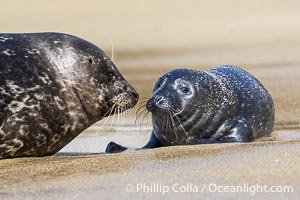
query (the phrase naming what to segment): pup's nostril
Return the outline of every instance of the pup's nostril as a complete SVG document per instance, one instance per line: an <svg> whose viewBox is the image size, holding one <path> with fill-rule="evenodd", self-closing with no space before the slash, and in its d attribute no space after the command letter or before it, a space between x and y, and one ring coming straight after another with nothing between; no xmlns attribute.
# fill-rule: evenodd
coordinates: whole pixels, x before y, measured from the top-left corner
<svg viewBox="0 0 300 200"><path fill-rule="evenodd" d="M155 102L158 106L159 105L163 102L164 98L161 96L157 96L155 100Z"/></svg>

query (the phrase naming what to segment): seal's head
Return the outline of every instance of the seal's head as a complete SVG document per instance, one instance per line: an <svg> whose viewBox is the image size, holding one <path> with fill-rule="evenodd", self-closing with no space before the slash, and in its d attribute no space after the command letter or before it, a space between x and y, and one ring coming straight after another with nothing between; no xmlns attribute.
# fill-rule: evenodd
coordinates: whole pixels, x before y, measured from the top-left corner
<svg viewBox="0 0 300 200"><path fill-rule="evenodd" d="M166 74L159 78L156 83L154 87L152 97L148 100L147 104L147 108L154 116L159 115L164 113L168 113L177 114L186 112L190 108L186 105L193 103L193 96L197 95L197 91L194 84L190 79L190 70L182 69L177 69Z"/></svg>
<svg viewBox="0 0 300 200"><path fill-rule="evenodd" d="M74 91L78 99L90 122L95 122L109 115L122 112L133 107L138 102L138 94L132 86L126 81L117 68L101 49L85 40L69 35L58 36L54 35L52 39L51 34L43 44L49 46L46 48L46 55L56 68L56 75L61 77L61 85L66 88Z"/></svg>
<svg viewBox="0 0 300 200"><path fill-rule="evenodd" d="M110 59L103 54L99 56L100 51L95 55L89 56L88 61L86 65L90 70L90 77L84 81L86 81L86 85L90 85L89 87L94 90L93 96L89 91L89 95L93 98L98 100L98 106L96 102L94 105L89 105L91 110L89 111L92 115L94 112L94 106L98 107L98 112L107 116L116 112L119 113L131 108L135 106L138 100L139 96L135 89L129 84L121 74L117 68ZM88 89L83 86L82 91L83 93Z"/></svg>
<svg viewBox="0 0 300 200"><path fill-rule="evenodd" d="M138 100L138 94L120 73L116 67L100 48L85 40L68 34L56 33L27 33L25 34L0 34L0 158L31 156L41 156L50 155L58 151L85 129L106 116L122 112L134 106Z"/></svg>
<svg viewBox="0 0 300 200"><path fill-rule="evenodd" d="M208 73L204 71L200 71L189 69L176 69L167 73L158 79L154 87L152 96L148 101L146 105L147 109L152 113L152 117L154 132L156 136L163 144L167 145L186 144L190 139L194 133L193 128L199 133L204 128L203 126L207 119L212 117L215 115L222 105L224 94L223 95L222 85Z"/></svg>
<svg viewBox="0 0 300 200"><path fill-rule="evenodd" d="M156 83L154 87L152 97L148 100L147 105L147 109L151 112L154 117L163 113L170 113L174 115L182 115L189 116L194 111L204 107L201 105L205 105L207 101L212 100L212 96L215 91L214 85L211 83L207 83L211 81L208 75L204 72L188 69L176 69L169 72L159 78ZM211 85L208 88L207 85Z"/></svg>

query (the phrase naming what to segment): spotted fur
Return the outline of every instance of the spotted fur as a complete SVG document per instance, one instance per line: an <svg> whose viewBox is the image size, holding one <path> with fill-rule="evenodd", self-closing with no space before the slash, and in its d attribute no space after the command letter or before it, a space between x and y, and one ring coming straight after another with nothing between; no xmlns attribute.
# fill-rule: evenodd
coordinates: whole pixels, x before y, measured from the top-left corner
<svg viewBox="0 0 300 200"><path fill-rule="evenodd" d="M152 96L147 103L147 109L152 113L153 131L149 142L142 148L151 148L174 145L189 145L209 143L240 142L249 142L257 138L271 133L274 123L274 118L275 112L272 97L259 81L253 76L244 70L234 66L226 65L214 68L207 71L200 71L188 69L177 69L167 73L158 79L154 87ZM123 151L128 148L112 142L107 147L106 152L111 153Z"/></svg>
<svg viewBox="0 0 300 200"><path fill-rule="evenodd" d="M58 151L85 129L97 121L102 119L112 106L130 108L136 104L138 97L136 92L122 76L116 67L101 49L86 41L74 36L58 33L35 33L31 34L0 34L0 159L5 158L29 156L41 156L50 155Z"/></svg>

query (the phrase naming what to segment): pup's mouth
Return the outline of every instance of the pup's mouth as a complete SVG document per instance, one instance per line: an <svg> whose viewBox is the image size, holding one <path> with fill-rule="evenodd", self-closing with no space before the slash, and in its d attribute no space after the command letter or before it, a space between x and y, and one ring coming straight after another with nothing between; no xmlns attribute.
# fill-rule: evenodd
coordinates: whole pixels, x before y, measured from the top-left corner
<svg viewBox="0 0 300 200"><path fill-rule="evenodd" d="M146 105L147 110L153 114L164 114L166 113L175 114L182 111L178 108L175 108L171 102L167 99L163 97L160 96L156 97L156 96L149 99Z"/></svg>

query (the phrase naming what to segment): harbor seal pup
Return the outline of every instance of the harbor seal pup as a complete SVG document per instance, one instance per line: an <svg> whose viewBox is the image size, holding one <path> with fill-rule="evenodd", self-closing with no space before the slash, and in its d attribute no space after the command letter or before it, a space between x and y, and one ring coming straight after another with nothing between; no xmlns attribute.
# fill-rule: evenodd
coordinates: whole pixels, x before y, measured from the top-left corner
<svg viewBox="0 0 300 200"><path fill-rule="evenodd" d="M153 130L150 140L142 149L174 145L189 145L213 143L240 142L249 142L257 138L271 133L274 123L274 117L275 113L273 100L268 92L256 78L244 70L234 66L224 65L205 71L200 71L189 69L176 69L167 73L158 79L154 87L152 96L148 101L146 105L148 111L152 113ZM112 142L106 148L106 153L112 153L124 151L128 148Z"/></svg>
<svg viewBox="0 0 300 200"><path fill-rule="evenodd" d="M82 131L108 114L115 113L115 110L122 111L133 107L138 102L138 94L130 84L126 81L112 62L101 49L87 41L74 36L60 33L30 33L28 34L0 34L0 158L7 158L31 156L44 156L54 154L76 137Z"/></svg>

